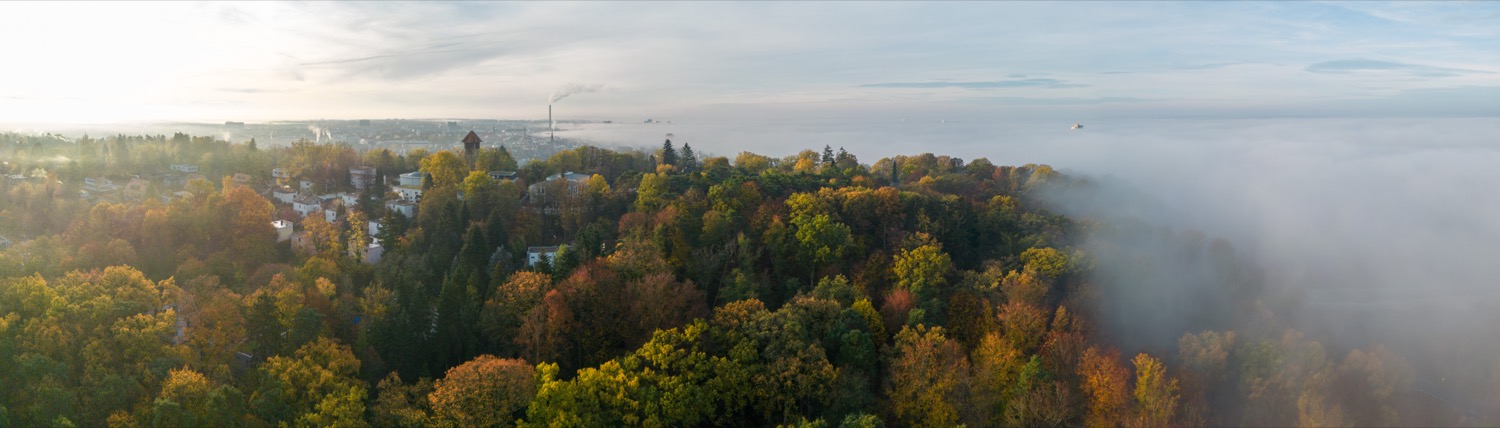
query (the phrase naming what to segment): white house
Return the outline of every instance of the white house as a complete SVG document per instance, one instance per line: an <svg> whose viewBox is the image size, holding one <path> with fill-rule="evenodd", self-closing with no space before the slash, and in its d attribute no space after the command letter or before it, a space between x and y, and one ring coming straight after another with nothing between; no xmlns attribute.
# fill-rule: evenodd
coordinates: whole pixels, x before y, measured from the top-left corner
<svg viewBox="0 0 1500 428"><path fill-rule="evenodd" d="M294 225L292 222L284 220L276 220L271 223L276 232L277 239L276 242L284 242L290 240L294 230Z"/></svg>
<svg viewBox="0 0 1500 428"><path fill-rule="evenodd" d="M382 244L371 242L362 252L361 258L365 264L374 264L379 262L383 254L383 248Z"/></svg>
<svg viewBox="0 0 1500 428"><path fill-rule="evenodd" d="M368 235L373 242L379 240L376 238L379 234L382 225L379 221L375 221L371 220L373 221L368 221Z"/></svg>
<svg viewBox="0 0 1500 428"><path fill-rule="evenodd" d="M374 167L366 166L358 166L349 168L351 185L356 189L362 191L375 182L376 170Z"/></svg>
<svg viewBox="0 0 1500 428"><path fill-rule="evenodd" d="M310 179L303 178L299 182L300 190L304 192L310 192L313 190L313 186L314 182Z"/></svg>
<svg viewBox="0 0 1500 428"><path fill-rule="evenodd" d="M95 192L107 192L117 189L113 182L109 178L99 177L88 177L84 179L84 185L86 189Z"/></svg>
<svg viewBox="0 0 1500 428"><path fill-rule="evenodd" d="M273 199L274 199L284 204L292 204L298 193L288 186L282 186L272 191Z"/></svg>
<svg viewBox="0 0 1500 428"><path fill-rule="evenodd" d="M199 170L199 166L192 164L172 164L168 167L172 170L187 173L197 173Z"/></svg>
<svg viewBox="0 0 1500 428"><path fill-rule="evenodd" d="M274 168L271 174L273 178L280 179L290 179L290 173L286 169L282 168Z"/></svg>
<svg viewBox="0 0 1500 428"><path fill-rule="evenodd" d="M331 204L323 209L325 220L330 223L333 223L339 220L338 214L336 206Z"/></svg>
<svg viewBox="0 0 1500 428"><path fill-rule="evenodd" d="M555 259L560 250L560 246L532 246L527 249L528 254L527 267L533 267L538 263L545 259L551 264Z"/></svg>
<svg viewBox="0 0 1500 428"><path fill-rule="evenodd" d="M415 218L417 210L417 204L413 202L403 199L394 199L386 202L386 209L399 213L409 218Z"/></svg>
<svg viewBox="0 0 1500 428"><path fill-rule="evenodd" d="M341 192L337 194L337 195L346 207L350 207L355 206L362 194L358 193Z"/></svg>
<svg viewBox="0 0 1500 428"><path fill-rule="evenodd" d="M305 218L309 215L322 209L321 202L316 198L307 196L303 196L295 199L293 203L293 209Z"/></svg>
<svg viewBox="0 0 1500 428"><path fill-rule="evenodd" d="M548 176L544 181L530 185L527 189L528 197L533 201L545 201L548 191L556 186L565 185L569 194L576 194L582 191L591 177L590 175L568 172Z"/></svg>
<svg viewBox="0 0 1500 428"><path fill-rule="evenodd" d="M393 186L392 189L398 193L401 199L413 202L419 201L423 193L421 186L413 187L401 185L403 186Z"/></svg>

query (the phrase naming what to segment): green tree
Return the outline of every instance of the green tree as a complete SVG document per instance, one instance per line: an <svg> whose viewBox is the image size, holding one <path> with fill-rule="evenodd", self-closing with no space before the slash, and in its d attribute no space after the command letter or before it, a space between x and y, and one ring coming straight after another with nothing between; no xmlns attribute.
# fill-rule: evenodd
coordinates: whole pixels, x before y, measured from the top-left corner
<svg viewBox="0 0 1500 428"><path fill-rule="evenodd" d="M1027 271L1037 273L1051 278L1055 278L1067 272L1068 268L1068 259L1066 255L1053 248L1030 248L1023 252L1021 257Z"/></svg>
<svg viewBox="0 0 1500 428"><path fill-rule="evenodd" d="M936 245L926 244L910 250L903 250L894 256L892 268L892 272L896 278L897 287L907 290L924 299L931 296L947 284L946 276L953 268L951 258Z"/></svg>
<svg viewBox="0 0 1500 428"><path fill-rule="evenodd" d="M804 215L794 218L793 222L797 227L795 236L799 244L803 256L809 265L809 283L819 267L832 264L842 259L849 249L850 229L844 224L834 221L826 213L816 215Z"/></svg>
<svg viewBox="0 0 1500 428"><path fill-rule="evenodd" d="M663 144L661 152L660 164L665 165L677 165L679 161L677 154L669 138Z"/></svg>

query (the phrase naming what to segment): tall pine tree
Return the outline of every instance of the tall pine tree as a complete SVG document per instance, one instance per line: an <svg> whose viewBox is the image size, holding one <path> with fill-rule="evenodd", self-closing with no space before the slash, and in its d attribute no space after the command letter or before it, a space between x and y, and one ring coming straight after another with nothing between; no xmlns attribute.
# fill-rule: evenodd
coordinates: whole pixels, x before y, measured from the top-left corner
<svg viewBox="0 0 1500 428"><path fill-rule="evenodd" d="M696 170L698 164L696 156L690 144L684 144L682 150L680 158L681 165L680 165L685 172L690 172Z"/></svg>
<svg viewBox="0 0 1500 428"><path fill-rule="evenodd" d="M661 164L666 165L677 165L678 161L677 154L670 139L667 139L663 145L661 161Z"/></svg>

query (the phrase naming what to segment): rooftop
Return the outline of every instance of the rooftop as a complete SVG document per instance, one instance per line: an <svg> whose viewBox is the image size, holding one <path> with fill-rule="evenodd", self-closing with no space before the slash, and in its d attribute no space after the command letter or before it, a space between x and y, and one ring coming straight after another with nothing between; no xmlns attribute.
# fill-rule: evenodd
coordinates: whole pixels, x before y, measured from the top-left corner
<svg viewBox="0 0 1500 428"><path fill-rule="evenodd" d="M472 130L460 141L466 144L478 144L483 142L478 135Z"/></svg>

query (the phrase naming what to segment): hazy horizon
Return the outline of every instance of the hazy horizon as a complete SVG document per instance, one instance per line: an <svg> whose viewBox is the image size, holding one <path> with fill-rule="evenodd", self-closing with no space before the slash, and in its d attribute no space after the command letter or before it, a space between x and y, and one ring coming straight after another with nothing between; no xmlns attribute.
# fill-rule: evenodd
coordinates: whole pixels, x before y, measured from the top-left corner
<svg viewBox="0 0 1500 428"><path fill-rule="evenodd" d="M1091 120L1095 117L1422 116L1500 116L1500 31L1491 25L1500 15L1495 3L1140 3L468 3L6 3L0 4L0 38L27 43L7 43L7 56L23 60L0 72L0 121L26 123L113 123L147 121L249 121L410 117L543 119L548 102L556 99L558 118L634 120L661 116L700 120L740 117L925 117L976 120L986 116L1041 115Z"/></svg>

